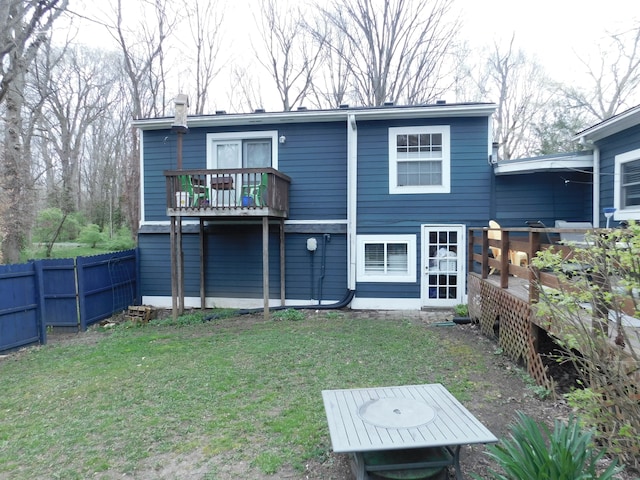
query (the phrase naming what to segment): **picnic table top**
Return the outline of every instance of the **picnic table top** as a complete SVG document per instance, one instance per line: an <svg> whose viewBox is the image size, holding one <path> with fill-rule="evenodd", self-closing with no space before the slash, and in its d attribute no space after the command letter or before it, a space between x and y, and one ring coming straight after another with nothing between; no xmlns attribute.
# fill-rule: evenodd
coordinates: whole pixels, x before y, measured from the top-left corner
<svg viewBox="0 0 640 480"><path fill-rule="evenodd" d="M333 451L337 453L447 446L483 443L494 443L499 440L475 417L441 384L415 385L331 390L323 390L322 394L332 443Z"/></svg>

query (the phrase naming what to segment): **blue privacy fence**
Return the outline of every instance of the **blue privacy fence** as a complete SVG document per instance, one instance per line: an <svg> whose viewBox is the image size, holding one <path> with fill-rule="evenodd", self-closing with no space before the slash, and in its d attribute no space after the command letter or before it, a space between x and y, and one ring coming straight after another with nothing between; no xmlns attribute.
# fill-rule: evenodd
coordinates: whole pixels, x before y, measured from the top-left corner
<svg viewBox="0 0 640 480"><path fill-rule="evenodd" d="M72 259L43 259L17 265L0 265L0 352L35 343L46 343L46 332L48 327L63 327L82 330L99 321L140 303L137 278L137 249Z"/></svg>

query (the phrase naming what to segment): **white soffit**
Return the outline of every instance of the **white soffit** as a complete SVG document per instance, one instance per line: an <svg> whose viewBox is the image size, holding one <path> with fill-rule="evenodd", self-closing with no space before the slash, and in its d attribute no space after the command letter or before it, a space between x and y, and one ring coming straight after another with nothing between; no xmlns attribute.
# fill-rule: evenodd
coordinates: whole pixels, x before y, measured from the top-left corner
<svg viewBox="0 0 640 480"><path fill-rule="evenodd" d="M588 170L593 169L593 153L590 151L569 154L549 155L538 157L533 157L529 158L499 161L494 167L494 171L495 175L507 175L522 174L551 171L565 171Z"/></svg>

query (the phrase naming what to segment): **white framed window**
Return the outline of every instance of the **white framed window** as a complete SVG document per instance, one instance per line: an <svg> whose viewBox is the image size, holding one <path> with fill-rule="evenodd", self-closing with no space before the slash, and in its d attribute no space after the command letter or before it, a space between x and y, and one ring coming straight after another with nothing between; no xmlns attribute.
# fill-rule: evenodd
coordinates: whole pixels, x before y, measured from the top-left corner
<svg viewBox="0 0 640 480"><path fill-rule="evenodd" d="M614 177L614 207L617 209L613 217L618 220L640 219L640 149L638 149L621 154L615 156Z"/></svg>
<svg viewBox="0 0 640 480"><path fill-rule="evenodd" d="M358 235L357 240L357 281L362 282L416 282L416 235Z"/></svg>
<svg viewBox="0 0 640 480"><path fill-rule="evenodd" d="M277 169L278 149L278 131L253 131L249 132L236 132L214 133L207 134L207 168L212 169L235 168L251 168L272 167Z"/></svg>
<svg viewBox="0 0 640 480"><path fill-rule="evenodd" d="M450 193L450 127L445 125L439 126L401 127L389 128L389 192L393 194L438 193Z"/></svg>

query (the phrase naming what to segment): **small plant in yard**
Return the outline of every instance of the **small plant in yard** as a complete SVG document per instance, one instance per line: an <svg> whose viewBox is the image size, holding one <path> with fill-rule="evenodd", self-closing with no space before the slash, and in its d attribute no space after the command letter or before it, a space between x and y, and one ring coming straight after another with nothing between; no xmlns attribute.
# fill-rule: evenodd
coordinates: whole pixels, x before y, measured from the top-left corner
<svg viewBox="0 0 640 480"><path fill-rule="evenodd" d="M469 316L468 305L466 304L457 304L454 308L454 312L456 317L467 317Z"/></svg>
<svg viewBox="0 0 640 480"><path fill-rule="evenodd" d="M277 311L273 313L273 318L277 320L297 321L301 321L305 319L305 315L302 311L290 308L281 311Z"/></svg>
<svg viewBox="0 0 640 480"><path fill-rule="evenodd" d="M593 447L592 431L582 430L577 419L573 417L566 423L556 420L552 432L546 425L538 423L523 413L518 412L518 422L512 426L510 437L502 440L499 444L487 447L487 455L495 460L504 473L489 470L493 478L500 480L525 480L534 479L557 480L605 480L613 478L617 471L615 459L604 472L599 472L599 463L604 455L604 451L596 452Z"/></svg>

